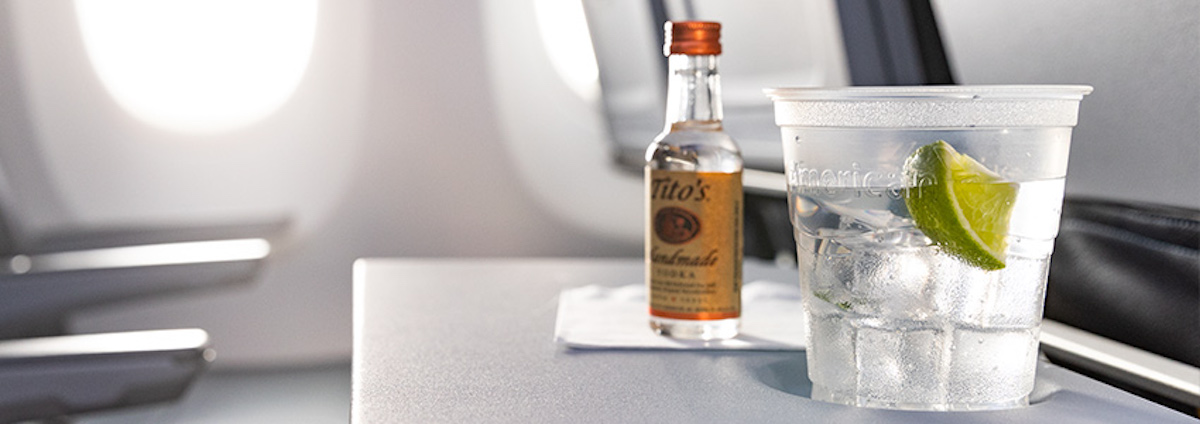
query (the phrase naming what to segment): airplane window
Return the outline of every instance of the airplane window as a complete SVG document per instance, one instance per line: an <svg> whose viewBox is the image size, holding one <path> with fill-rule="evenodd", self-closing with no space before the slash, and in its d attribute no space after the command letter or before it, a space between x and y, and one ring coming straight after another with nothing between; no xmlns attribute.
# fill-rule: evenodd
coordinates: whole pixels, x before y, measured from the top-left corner
<svg viewBox="0 0 1200 424"><path fill-rule="evenodd" d="M224 131L248 125L270 114L288 99L299 83L308 65L316 28L317 2L312 0L76 0L75 8L87 54L103 86L125 110L149 124L174 131L207 133Z"/></svg>
<svg viewBox="0 0 1200 424"><path fill-rule="evenodd" d="M578 2L555 0L536 0L535 5L535 12L544 47L550 58L555 69L573 91L582 98L589 101L595 100L599 95L599 72L592 48L592 41L589 34L582 3Z"/></svg>

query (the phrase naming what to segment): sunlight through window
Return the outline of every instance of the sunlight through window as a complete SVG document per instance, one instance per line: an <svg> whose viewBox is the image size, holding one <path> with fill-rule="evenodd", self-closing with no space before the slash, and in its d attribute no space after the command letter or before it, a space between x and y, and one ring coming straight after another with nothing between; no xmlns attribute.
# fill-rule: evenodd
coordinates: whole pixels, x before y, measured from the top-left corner
<svg viewBox="0 0 1200 424"><path fill-rule="evenodd" d="M582 2L578 1L552 0L536 0L535 5L535 12L543 45L555 69L571 89L582 98L591 101L599 96L598 68L593 51Z"/></svg>
<svg viewBox="0 0 1200 424"><path fill-rule="evenodd" d="M99 78L117 103L130 113L149 124L174 131L207 133L231 130L259 121L279 108L294 92L305 72L311 55L316 26L317 0L76 0L75 5L86 51Z"/></svg>

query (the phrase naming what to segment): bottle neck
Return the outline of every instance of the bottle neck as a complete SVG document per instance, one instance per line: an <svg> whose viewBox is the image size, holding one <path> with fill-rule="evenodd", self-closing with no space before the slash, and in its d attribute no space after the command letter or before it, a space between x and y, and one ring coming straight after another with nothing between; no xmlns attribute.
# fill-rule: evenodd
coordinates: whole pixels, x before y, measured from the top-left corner
<svg viewBox="0 0 1200 424"><path fill-rule="evenodd" d="M668 91L666 115L666 131L683 127L710 130L720 130L723 113L722 108L717 55L693 55L673 54L668 57L669 74L668 79Z"/></svg>

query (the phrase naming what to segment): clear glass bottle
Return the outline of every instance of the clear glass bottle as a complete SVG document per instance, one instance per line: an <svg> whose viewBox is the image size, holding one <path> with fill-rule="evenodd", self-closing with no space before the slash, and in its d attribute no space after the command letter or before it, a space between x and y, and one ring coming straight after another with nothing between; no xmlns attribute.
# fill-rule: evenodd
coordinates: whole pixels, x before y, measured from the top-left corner
<svg viewBox="0 0 1200 424"><path fill-rule="evenodd" d="M688 21L667 23L665 52L668 56L669 77L665 129L647 149L645 170L647 206L646 251L648 296L650 305L650 326L660 334L680 338L710 340L736 337L740 325L742 273L742 176L743 162L738 144L723 131L721 98L718 68L720 23Z"/></svg>

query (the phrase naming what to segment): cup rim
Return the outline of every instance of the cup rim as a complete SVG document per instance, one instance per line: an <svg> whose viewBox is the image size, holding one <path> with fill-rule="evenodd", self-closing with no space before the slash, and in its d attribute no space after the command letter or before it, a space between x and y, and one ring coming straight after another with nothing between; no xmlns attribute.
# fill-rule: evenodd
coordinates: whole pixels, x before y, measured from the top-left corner
<svg viewBox="0 0 1200 424"><path fill-rule="evenodd" d="M1089 85L924 85L922 86L864 86L842 87L789 87L767 88L762 91L774 101L860 101L864 100L887 101L910 101L926 99L933 100L1080 100L1094 89Z"/></svg>

